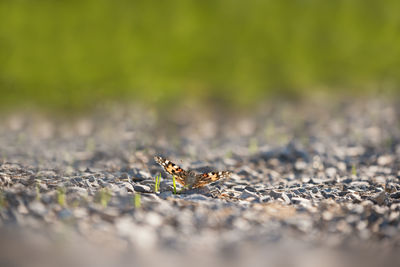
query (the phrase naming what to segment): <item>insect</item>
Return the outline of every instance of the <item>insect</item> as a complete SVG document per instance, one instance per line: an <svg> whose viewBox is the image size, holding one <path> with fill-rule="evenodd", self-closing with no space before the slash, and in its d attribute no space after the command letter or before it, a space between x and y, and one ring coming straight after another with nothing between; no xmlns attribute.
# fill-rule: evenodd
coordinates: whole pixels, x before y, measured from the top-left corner
<svg viewBox="0 0 400 267"><path fill-rule="evenodd" d="M154 157L155 161L163 167L165 171L172 175L176 177L177 182L179 182L182 186L190 188L199 188L223 178L229 178L231 172L227 171L211 172L201 174L197 174L191 170L187 171L170 161L164 158L156 156Z"/></svg>

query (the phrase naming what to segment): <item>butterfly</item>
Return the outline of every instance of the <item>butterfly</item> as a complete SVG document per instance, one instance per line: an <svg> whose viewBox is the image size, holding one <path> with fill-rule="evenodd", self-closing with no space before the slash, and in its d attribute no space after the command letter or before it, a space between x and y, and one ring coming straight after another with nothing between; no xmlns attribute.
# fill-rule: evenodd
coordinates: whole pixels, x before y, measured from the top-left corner
<svg viewBox="0 0 400 267"><path fill-rule="evenodd" d="M164 158L156 156L154 157L155 161L163 167L165 171L172 175L176 176L176 181L180 183L182 186L190 188L190 189L195 188L199 188L204 186L208 184L219 180L223 178L229 178L232 173L228 171L210 172L201 174L197 174L191 170L187 171L170 161Z"/></svg>

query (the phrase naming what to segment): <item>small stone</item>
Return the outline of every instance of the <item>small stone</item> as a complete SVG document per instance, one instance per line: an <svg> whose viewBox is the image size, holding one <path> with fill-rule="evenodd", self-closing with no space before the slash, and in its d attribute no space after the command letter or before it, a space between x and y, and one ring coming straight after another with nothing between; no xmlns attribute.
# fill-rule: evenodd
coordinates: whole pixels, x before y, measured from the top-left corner
<svg viewBox="0 0 400 267"><path fill-rule="evenodd" d="M385 187L385 191L388 193L395 193L397 191L396 186L394 183L386 183Z"/></svg>
<svg viewBox="0 0 400 267"><path fill-rule="evenodd" d="M132 181L131 180L129 174L125 172L123 172L120 176L120 180L128 182Z"/></svg>
<svg viewBox="0 0 400 267"><path fill-rule="evenodd" d="M159 195L160 198L163 199L168 199L166 198L171 197L173 196L173 192L169 191L164 191L165 192L161 192Z"/></svg>
<svg viewBox="0 0 400 267"><path fill-rule="evenodd" d="M307 167L307 163L303 161L296 161L295 165L295 169L299 171L305 170Z"/></svg>
<svg viewBox="0 0 400 267"><path fill-rule="evenodd" d="M353 203L360 203L362 200L360 196L360 195L354 193L350 193L352 194L349 194L352 199L353 199Z"/></svg>
<svg viewBox="0 0 400 267"><path fill-rule="evenodd" d="M47 213L48 212L45 206L39 201L33 201L29 206L30 211L31 211L36 215L42 217L44 217Z"/></svg>
<svg viewBox="0 0 400 267"><path fill-rule="evenodd" d="M131 169L133 170L129 171L129 175L131 175L132 182L133 181L142 181L148 179L152 179L152 177L149 173L139 169Z"/></svg>
<svg viewBox="0 0 400 267"><path fill-rule="evenodd" d="M87 194L87 189L80 187L76 186L71 187L67 188L67 194L76 194L80 196L87 196L88 192Z"/></svg>
<svg viewBox="0 0 400 267"><path fill-rule="evenodd" d="M73 218L73 213L68 209L63 209L58 213L58 217L62 220L67 220Z"/></svg>
<svg viewBox="0 0 400 267"><path fill-rule="evenodd" d="M369 188L369 183L364 181L355 181L351 183L350 186L364 190L367 190L368 186Z"/></svg>
<svg viewBox="0 0 400 267"><path fill-rule="evenodd" d="M236 191L242 192L243 190L244 192L245 187L243 186L234 186L232 189Z"/></svg>
<svg viewBox="0 0 400 267"><path fill-rule="evenodd" d="M377 161L378 165L381 165L382 166L391 164L393 160L393 157L389 155L382 155L384 156L380 156Z"/></svg>
<svg viewBox="0 0 400 267"><path fill-rule="evenodd" d="M300 188L297 190L301 193L305 193L306 191L306 189L304 188Z"/></svg>
<svg viewBox="0 0 400 267"><path fill-rule="evenodd" d="M254 187L248 186L247 185L244 189L250 192L257 192L257 191Z"/></svg>
<svg viewBox="0 0 400 267"><path fill-rule="evenodd" d="M315 188L312 188L312 193L316 194L317 192L318 194L318 190L319 191L317 187L313 187Z"/></svg>
<svg viewBox="0 0 400 267"><path fill-rule="evenodd" d="M74 183L79 183L83 181L83 178L81 177L75 177L70 180Z"/></svg>
<svg viewBox="0 0 400 267"><path fill-rule="evenodd" d="M326 173L328 177L334 178L335 177L337 172L336 168L330 167L331 168L327 168L325 171L325 173Z"/></svg>
<svg viewBox="0 0 400 267"><path fill-rule="evenodd" d="M245 189L239 197L241 199L247 199L251 197L256 198L258 198L258 196L254 193L246 190Z"/></svg>
<svg viewBox="0 0 400 267"><path fill-rule="evenodd" d="M200 194L191 194L189 195L185 195L183 198L183 199L191 201L196 201L194 202L201 201L205 201L209 199L205 196Z"/></svg>
<svg viewBox="0 0 400 267"><path fill-rule="evenodd" d="M295 204L299 204L304 207L309 208L307 207L311 207L311 201L307 199L298 197L294 197L290 200Z"/></svg>
<svg viewBox="0 0 400 267"><path fill-rule="evenodd" d="M321 184L325 181L323 179L315 178L315 177L311 179L310 182L310 183L317 184Z"/></svg>
<svg viewBox="0 0 400 267"><path fill-rule="evenodd" d="M386 192L384 191L382 191L378 193L373 197L373 199L378 205L380 205L384 204L386 197Z"/></svg>
<svg viewBox="0 0 400 267"><path fill-rule="evenodd" d="M291 202L291 201L287 194L286 193L282 193L282 196L281 196L283 200L284 200L286 204L290 204Z"/></svg>
<svg viewBox="0 0 400 267"><path fill-rule="evenodd" d="M280 198L282 197L282 193L272 190L269 192L269 194L270 196L275 199Z"/></svg>
<svg viewBox="0 0 400 267"><path fill-rule="evenodd" d="M350 184L353 180L353 179L349 177L341 181L342 183L346 184Z"/></svg>
<svg viewBox="0 0 400 267"><path fill-rule="evenodd" d="M150 193L151 191L151 190L150 186L137 184L138 185L134 185L133 188L135 192L146 193Z"/></svg>
<svg viewBox="0 0 400 267"><path fill-rule="evenodd" d="M127 182L124 182L123 184L125 188L127 191L128 192L135 192L134 188L131 183Z"/></svg>
<svg viewBox="0 0 400 267"><path fill-rule="evenodd" d="M263 196L260 198L260 202L266 203L267 202L271 201L272 198L271 197L267 195L268 196Z"/></svg>
<svg viewBox="0 0 400 267"><path fill-rule="evenodd" d="M146 225L149 225L156 228L161 226L163 222L163 220L162 216L161 216L155 212L150 212L146 214L145 221Z"/></svg>
<svg viewBox="0 0 400 267"><path fill-rule="evenodd" d="M334 216L332 212L328 211L324 211L322 214L322 218L327 221L328 221L332 220Z"/></svg>
<svg viewBox="0 0 400 267"><path fill-rule="evenodd" d="M17 211L21 214L28 214L29 212L25 205L26 204L20 203L17 208Z"/></svg>
<svg viewBox="0 0 400 267"><path fill-rule="evenodd" d="M335 199L335 195L328 193L324 192L326 191L321 191L321 195L322 194L324 198L330 198Z"/></svg>
<svg viewBox="0 0 400 267"><path fill-rule="evenodd" d="M400 199L400 191L398 191L398 192L390 194L390 197L396 199Z"/></svg>

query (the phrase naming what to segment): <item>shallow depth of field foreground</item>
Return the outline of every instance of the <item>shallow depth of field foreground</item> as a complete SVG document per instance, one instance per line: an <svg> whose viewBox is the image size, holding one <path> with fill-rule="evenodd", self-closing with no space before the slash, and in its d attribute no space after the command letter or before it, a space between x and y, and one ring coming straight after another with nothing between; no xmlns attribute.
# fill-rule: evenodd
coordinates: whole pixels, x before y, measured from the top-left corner
<svg viewBox="0 0 400 267"><path fill-rule="evenodd" d="M56 0L0 0L0 267L109 267L132 266L179 267L258 266L351 267L398 266L400 261L400 1L396 0L249 0L245 1L205 0L150 1L146 0Z"/></svg>
<svg viewBox="0 0 400 267"><path fill-rule="evenodd" d="M400 249L400 125L398 105L391 100L365 100L334 103L329 102L268 104L249 116L238 114L227 115L210 111L187 110L164 116L145 108L117 109L71 121L61 121L38 115L16 114L2 117L0 125L0 196L1 266L166 266L216 266L226 264L230 266L385 266L398 262ZM162 155L184 168L200 173L212 170L231 170L231 177L198 189L184 189L178 184L175 195L172 178L152 159L156 155ZM160 173L162 178L155 188L155 180Z"/></svg>

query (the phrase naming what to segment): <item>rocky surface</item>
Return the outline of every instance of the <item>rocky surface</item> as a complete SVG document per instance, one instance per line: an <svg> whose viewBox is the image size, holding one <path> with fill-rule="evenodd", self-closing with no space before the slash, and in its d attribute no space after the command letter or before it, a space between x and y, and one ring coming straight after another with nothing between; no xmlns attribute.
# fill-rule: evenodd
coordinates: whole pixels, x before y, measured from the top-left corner
<svg viewBox="0 0 400 267"><path fill-rule="evenodd" d="M155 111L141 108L126 110L111 109L92 116L69 121L49 119L44 116L15 114L2 117L0 125L0 220L2 266L54 264L50 258L62 259L65 265L90 263L98 266L102 264L155 263L162 257L164 266L187 260L203 264L217 264L222 263L255 265L267 261L272 264L290 265L296 263L335 266L342 265L347 256L362 266L396 263L400 249L400 111L394 102L373 100L361 103L278 104L262 108L252 114L199 113L196 109L159 117ZM229 170L234 173L230 179L217 182L200 189L173 191L172 179L153 160L153 155L162 155L183 166L199 172L213 170ZM155 177L161 173L162 177L158 192L155 192ZM20 257L16 250L23 251L25 257ZM363 253L370 256L374 260L366 260ZM36 255L46 255L45 261Z"/></svg>

